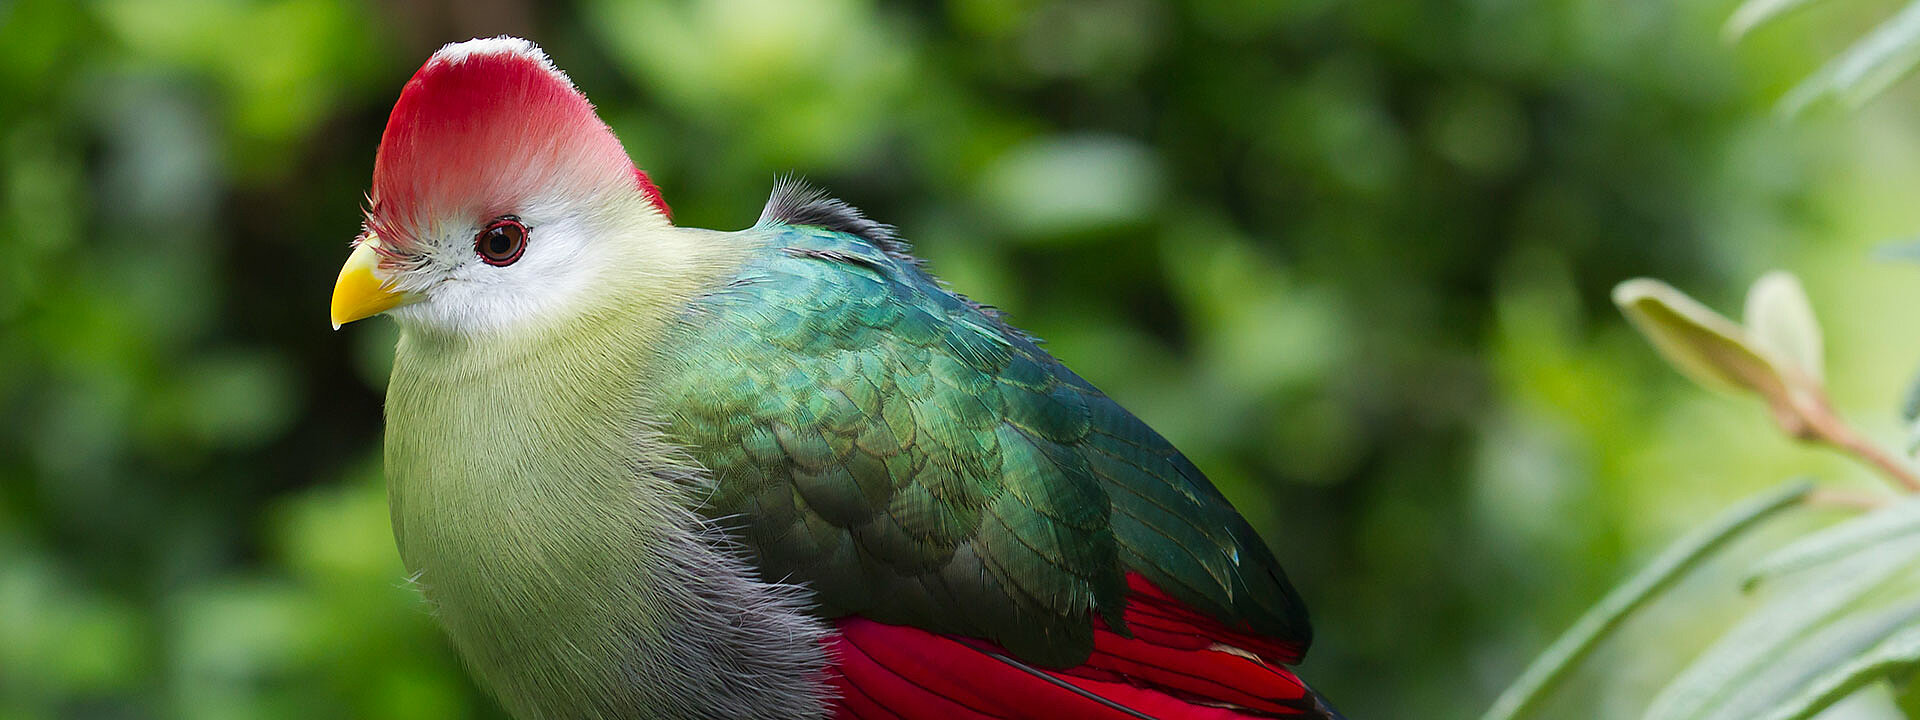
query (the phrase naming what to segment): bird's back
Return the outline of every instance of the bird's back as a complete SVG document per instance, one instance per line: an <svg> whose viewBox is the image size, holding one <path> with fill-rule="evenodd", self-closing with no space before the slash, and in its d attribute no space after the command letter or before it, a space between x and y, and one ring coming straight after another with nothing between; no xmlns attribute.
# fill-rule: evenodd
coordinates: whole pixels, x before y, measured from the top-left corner
<svg viewBox="0 0 1920 720"><path fill-rule="evenodd" d="M986 309L950 292L923 271L892 233L837 201L785 187L753 233L757 248L729 282L696 300L662 348L647 383L667 434L685 444L714 481L706 512L737 533L766 579L805 583L815 594L821 616L837 620L842 696L864 698L858 680L881 685L874 709L968 695L966 687L939 689L873 653L940 658L939 667L974 664L974 673L935 673L1010 688L1032 683L1030 696L1083 704L1128 688L1149 694L1121 704L1139 709L1163 698L1291 715L1311 711L1316 700L1282 665L1299 661L1311 639L1304 607L1266 546L1199 471L1160 436ZM1006 692L997 701L1028 708L1041 701Z"/></svg>

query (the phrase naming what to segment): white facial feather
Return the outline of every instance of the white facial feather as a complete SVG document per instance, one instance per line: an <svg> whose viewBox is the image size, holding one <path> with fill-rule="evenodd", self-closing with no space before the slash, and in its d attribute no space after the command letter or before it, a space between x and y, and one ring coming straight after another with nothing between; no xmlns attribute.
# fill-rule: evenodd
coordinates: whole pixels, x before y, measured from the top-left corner
<svg viewBox="0 0 1920 720"><path fill-rule="evenodd" d="M623 250L638 250L629 243L645 243L634 235L648 224L623 221L623 217L649 218L649 212L623 213L586 204L551 200L531 202L514 213L528 229L525 251L515 263L497 267L479 259L473 240L492 220L446 220L432 224L432 242L420 265L394 274L396 288L424 296L425 300L390 311L401 323L439 332L471 336L507 332L524 325L548 322L586 307L599 280L623 264Z"/></svg>
<svg viewBox="0 0 1920 720"><path fill-rule="evenodd" d="M526 65L482 63L480 58L518 58L553 76L577 100L579 92L539 47L526 40L503 36L442 46L422 72L440 68L429 82L451 85L452 120L431 114L429 102L447 101L430 88L418 90L435 100L412 104L407 118L429 143L407 134L393 160L406 172L387 178L399 201L386 208L382 230L405 238L405 250L397 260L381 269L392 288L421 298L389 312L406 326L445 334L474 335L497 333L582 311L611 274L651 266L646 232L672 225L636 183L631 161L583 100L562 115L524 124L519 115L472 112L459 80L450 80L445 68L471 64L479 73L504 73L500 107L512 106L521 93L536 99L552 95L544 83L528 84L511 70ZM529 230L525 252L506 267L490 265L477 256L474 237L502 215L516 216ZM466 128L452 140L423 134L437 128ZM375 207L394 199L377 196L384 182L377 167ZM486 142L485 157L467 143Z"/></svg>

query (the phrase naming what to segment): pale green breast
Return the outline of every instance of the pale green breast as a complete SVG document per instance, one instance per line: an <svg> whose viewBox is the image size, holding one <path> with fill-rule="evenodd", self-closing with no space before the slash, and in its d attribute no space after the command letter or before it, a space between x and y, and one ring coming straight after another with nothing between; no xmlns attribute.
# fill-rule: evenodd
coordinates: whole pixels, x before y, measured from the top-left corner
<svg viewBox="0 0 1920 720"><path fill-rule="evenodd" d="M551 698L593 689L619 697L622 669L633 665L636 641L661 636L658 621L625 594L642 592L649 579L641 573L648 542L626 510L634 508L634 392L620 372L587 372L567 366L566 354L543 350L535 358L497 349L458 348L408 337L401 342L388 397L386 463L398 550L462 655L517 717L555 716L559 708L540 707Z"/></svg>
<svg viewBox="0 0 1920 720"><path fill-rule="evenodd" d="M827 660L816 638L823 630L796 589L760 582L727 539L698 513L705 480L682 447L666 438L648 406L643 367L655 356L664 330L698 296L738 266L733 235L660 227L646 233L609 239L590 294L558 319L538 318L509 333L474 336L435 335L404 327L388 392L386 460L393 525L402 556L463 658L517 718L812 717L820 711L816 685ZM761 683L732 683L742 672L765 678Z"/></svg>

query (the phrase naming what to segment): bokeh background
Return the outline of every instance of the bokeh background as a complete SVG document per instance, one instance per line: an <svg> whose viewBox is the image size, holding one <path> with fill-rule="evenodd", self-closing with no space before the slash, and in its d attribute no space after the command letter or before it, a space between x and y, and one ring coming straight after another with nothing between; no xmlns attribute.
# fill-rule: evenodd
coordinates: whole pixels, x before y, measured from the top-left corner
<svg viewBox="0 0 1920 720"><path fill-rule="evenodd" d="M1858 112L1826 106L1789 119L1773 111L1785 91L1897 5L1879 0L1822 3L1731 45L1720 36L1730 0L1200 0L1079 0L576 2L336 0L0 0L0 616L0 718L495 718L406 586L390 539L378 459L381 397L394 330L384 319L330 331L325 301L352 234L386 113L408 75L439 43L508 32L540 41L594 101L688 226L748 226L777 174L796 171L902 229L942 275L1047 340L1052 351L1175 440L1262 530L1313 607L1320 639L1303 673L1356 718L1472 717L1579 611L1672 537L1738 497L1804 471L1844 486L1872 482L1846 463L1779 438L1755 402L1704 394L1664 367L1611 309L1608 288L1630 275L1658 275L1726 309L1761 271L1785 267L1802 274L1828 329L1832 383L1841 407L1883 442L1901 443L1894 409L1920 353L1910 322L1920 267L1874 260L1873 247L1920 230L1920 95L1907 83ZM1630 717L1729 613L1731 590L1698 582L1606 648L1559 701L1567 717Z"/></svg>

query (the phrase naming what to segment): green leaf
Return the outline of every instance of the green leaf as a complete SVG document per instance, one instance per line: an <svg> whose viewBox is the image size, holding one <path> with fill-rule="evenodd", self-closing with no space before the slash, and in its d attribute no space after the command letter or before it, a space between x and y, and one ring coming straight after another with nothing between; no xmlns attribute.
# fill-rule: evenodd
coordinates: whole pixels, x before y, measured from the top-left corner
<svg viewBox="0 0 1920 720"><path fill-rule="evenodd" d="M1722 389L1754 391L1771 400L1786 401L1786 383L1774 361L1757 349L1741 327L1664 282L1643 278L1622 282L1614 290L1613 299L1628 319L1674 367L1701 384Z"/></svg>
<svg viewBox="0 0 1920 720"><path fill-rule="evenodd" d="M1885 261L1920 262L1920 237L1909 237L1901 239L1889 241L1876 247L1870 254L1873 259Z"/></svg>
<svg viewBox="0 0 1920 720"><path fill-rule="evenodd" d="M1840 700L1814 716L1819 720L1907 720L1920 714L1911 714L1904 710L1895 686L1905 677L1897 677L1892 679L1872 682Z"/></svg>
<svg viewBox="0 0 1920 720"><path fill-rule="evenodd" d="M1780 102L1779 111L1785 115L1796 115L1822 96L1834 95L1851 107L1859 107L1909 72L1920 59L1920 0L1915 0L1854 44L1788 93Z"/></svg>
<svg viewBox="0 0 1920 720"><path fill-rule="evenodd" d="M1810 718L1871 683L1920 667L1920 626L1909 626L1886 638L1864 653L1807 684L1793 699L1777 707L1765 720L1803 720Z"/></svg>
<svg viewBox="0 0 1920 720"><path fill-rule="evenodd" d="M1900 414L1901 418L1910 423L1920 420L1920 375L1916 375L1909 385L1902 403ZM1916 426L1911 430L1916 433L1915 438L1920 440L1920 426ZM1910 453L1913 448L1909 447Z"/></svg>
<svg viewBox="0 0 1920 720"><path fill-rule="evenodd" d="M1728 40L1738 40L1758 26L1808 4L1812 0L1746 0L1730 16L1723 29L1724 33Z"/></svg>
<svg viewBox="0 0 1920 720"><path fill-rule="evenodd" d="M1775 270L1763 276L1750 288L1745 305L1744 324L1752 342L1774 359L1790 363L1814 381L1819 381L1824 373L1822 333L1802 284L1793 274Z"/></svg>
<svg viewBox="0 0 1920 720"><path fill-rule="evenodd" d="M1795 504L1811 490L1812 484L1800 479L1743 502L1722 513L1708 525L1677 540L1640 571L1608 593L1530 664L1518 679L1500 695L1480 720L1511 720L1526 716L1602 638L1620 625L1631 612L1644 605L1706 557L1748 529L1781 510Z"/></svg>
<svg viewBox="0 0 1920 720"><path fill-rule="evenodd" d="M1758 562L1744 585L1750 589L1761 581L1830 562L1845 556L1867 551L1880 551L1884 543L1890 540L1920 533L1920 498L1904 500L1806 536L1770 554Z"/></svg>
<svg viewBox="0 0 1920 720"><path fill-rule="evenodd" d="M1920 537L1912 536L1882 545L1878 551L1851 556L1794 577L1796 582L1777 588L1770 601L1746 616L1697 658L1654 698L1645 715L1648 720L1745 719L1783 699L1797 684L1869 646L1920 610L1919 601L1908 597L1906 606L1875 616L1854 615L1861 602L1896 576L1909 571L1920 554Z"/></svg>
<svg viewBox="0 0 1920 720"><path fill-rule="evenodd" d="M1820 677L1852 661L1891 635L1913 624L1920 615L1920 599L1908 596L1898 605L1865 610L1850 608L1837 613L1827 622L1815 626L1781 646L1736 679L1737 685L1721 696L1698 720L1752 720L1787 702Z"/></svg>

